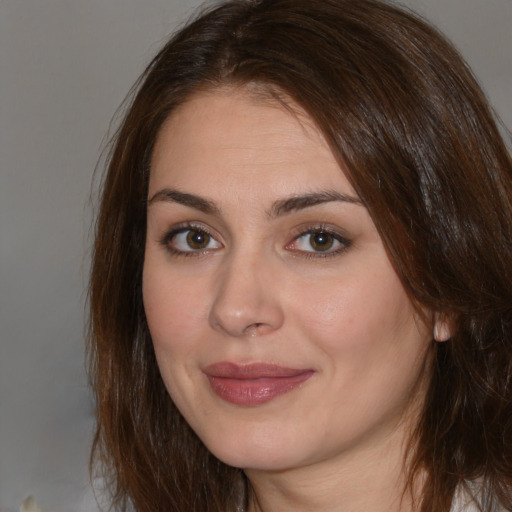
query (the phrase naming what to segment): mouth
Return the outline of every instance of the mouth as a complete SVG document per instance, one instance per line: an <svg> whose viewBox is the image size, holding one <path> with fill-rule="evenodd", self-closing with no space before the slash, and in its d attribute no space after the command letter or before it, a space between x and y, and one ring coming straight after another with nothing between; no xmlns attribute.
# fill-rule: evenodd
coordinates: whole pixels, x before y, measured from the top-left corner
<svg viewBox="0 0 512 512"><path fill-rule="evenodd" d="M212 390L218 397L225 401L236 405L249 406L255 406L263 404L298 387L316 373L311 369L299 369L289 368L263 363L256 363L245 365L240 365L229 362L220 362L208 366L203 369Z"/></svg>

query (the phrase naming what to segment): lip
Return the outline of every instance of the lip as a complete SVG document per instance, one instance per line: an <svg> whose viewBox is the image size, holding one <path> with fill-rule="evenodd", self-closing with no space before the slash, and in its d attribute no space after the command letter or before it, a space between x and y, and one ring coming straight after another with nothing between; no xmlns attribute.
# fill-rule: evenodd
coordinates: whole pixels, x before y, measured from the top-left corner
<svg viewBox="0 0 512 512"><path fill-rule="evenodd" d="M233 404L247 406L254 406L266 403L281 395L293 390L311 377L315 372L311 369L301 369L282 367L277 365L262 363L245 364L241 365L230 362L218 362L203 368L203 372L206 376L213 392L223 400Z"/></svg>

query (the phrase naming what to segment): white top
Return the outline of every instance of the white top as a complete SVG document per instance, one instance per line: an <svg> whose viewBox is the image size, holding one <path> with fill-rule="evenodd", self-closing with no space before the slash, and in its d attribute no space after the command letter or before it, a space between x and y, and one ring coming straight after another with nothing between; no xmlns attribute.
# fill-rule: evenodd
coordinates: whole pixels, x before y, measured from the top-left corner
<svg viewBox="0 0 512 512"><path fill-rule="evenodd" d="M449 512L479 512L478 508L472 498L464 499L464 497L461 497L460 494L456 495L453 501L451 511Z"/></svg>
<svg viewBox="0 0 512 512"><path fill-rule="evenodd" d="M475 497L463 489L459 489L455 494L450 512L480 512L476 500L484 505L488 506L491 501L490 497L484 492L475 492ZM490 509L494 512L506 512L506 510L502 507L495 506ZM477 484L473 484L472 487L477 489Z"/></svg>

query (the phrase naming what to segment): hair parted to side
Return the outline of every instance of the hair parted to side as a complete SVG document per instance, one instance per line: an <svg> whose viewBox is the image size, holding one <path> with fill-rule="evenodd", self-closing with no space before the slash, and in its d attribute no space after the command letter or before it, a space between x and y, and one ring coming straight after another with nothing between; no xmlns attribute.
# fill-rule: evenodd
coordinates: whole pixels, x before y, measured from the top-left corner
<svg viewBox="0 0 512 512"><path fill-rule="evenodd" d="M210 454L184 421L165 390L157 367L143 308L141 286L145 237L147 192L151 152L163 121L196 91L254 84L302 107L317 125L371 215L402 284L417 305L452 319L453 335L448 342L436 344L433 371L422 416L410 444L409 481L424 470L427 476L418 508L423 512L447 512L457 486L477 481L487 494L512 511L512 456L512 163L484 96L461 57L441 35L420 19L387 3L374 0L234 0L212 7L174 36L149 65L114 140L97 221L90 290L91 312L89 348L90 372L97 403L97 428L91 460L93 469L103 471L117 509L124 511L130 502L138 512L172 511L231 512L245 510L249 489L242 470L224 465ZM482 510L492 511L492 500Z"/></svg>

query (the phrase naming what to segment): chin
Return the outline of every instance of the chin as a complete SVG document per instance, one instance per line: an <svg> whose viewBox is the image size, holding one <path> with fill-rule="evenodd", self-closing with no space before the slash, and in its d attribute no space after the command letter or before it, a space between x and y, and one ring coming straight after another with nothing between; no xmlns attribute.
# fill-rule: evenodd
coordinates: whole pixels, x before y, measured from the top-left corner
<svg viewBox="0 0 512 512"><path fill-rule="evenodd" d="M306 439L294 439L291 435L284 436L285 429L279 429L273 432L268 430L264 431L253 432L238 428L236 434L225 434L220 438L202 440L210 452L227 465L243 469L274 471L284 470L299 466L306 462L307 454L301 453L298 448L307 445Z"/></svg>
<svg viewBox="0 0 512 512"><path fill-rule="evenodd" d="M238 453L233 448L232 450L212 452L216 457L227 465L245 470L274 471L282 471L294 468L301 465L288 454L269 452L265 453L260 450L249 450L243 453Z"/></svg>

